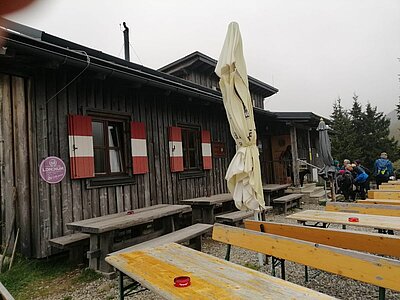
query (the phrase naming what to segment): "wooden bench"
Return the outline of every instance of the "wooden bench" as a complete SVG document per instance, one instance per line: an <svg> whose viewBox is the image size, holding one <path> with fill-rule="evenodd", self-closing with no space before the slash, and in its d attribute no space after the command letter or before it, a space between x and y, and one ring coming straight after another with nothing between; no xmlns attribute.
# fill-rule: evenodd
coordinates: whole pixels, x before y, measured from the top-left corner
<svg viewBox="0 0 400 300"><path fill-rule="evenodd" d="M14 300L14 298L4 286L0 281L0 299L3 300Z"/></svg>
<svg viewBox="0 0 400 300"><path fill-rule="evenodd" d="M325 228L288 224L249 220L245 220L244 223L246 229L302 240L318 244L322 244L341 248L359 251L380 255L392 256L393 257L400 258L400 236L384 235L375 233Z"/></svg>
<svg viewBox="0 0 400 300"><path fill-rule="evenodd" d="M368 193L368 198L371 199L391 199L400 200L400 190L369 190Z"/></svg>
<svg viewBox="0 0 400 300"><path fill-rule="evenodd" d="M141 243L115 252L109 255L129 252L142 249L151 248L170 243L183 243L189 240L189 246L197 250L201 251L201 236L206 233L212 230L213 225L207 224L198 223L187 227L173 232Z"/></svg>
<svg viewBox="0 0 400 300"><path fill-rule="evenodd" d="M379 204L396 205L400 205L400 200L388 199L366 199L364 200L356 200L356 203L367 204Z"/></svg>
<svg viewBox="0 0 400 300"><path fill-rule="evenodd" d="M363 214L391 216L400 217L400 206L394 205L384 205L370 204L350 203L330 202L326 204L325 211L342 212L347 212Z"/></svg>
<svg viewBox="0 0 400 300"><path fill-rule="evenodd" d="M303 195L301 194L288 194L286 195L272 200L274 205L278 205L278 208L285 213L287 213L288 208L292 208L295 207L300 208L300 201Z"/></svg>
<svg viewBox="0 0 400 300"><path fill-rule="evenodd" d="M400 190L400 184L390 184L386 185L382 184L379 186L379 190Z"/></svg>
<svg viewBox="0 0 400 300"><path fill-rule="evenodd" d="M215 223L212 236L214 240L257 252L273 256L281 260L282 274L282 278L285 279L284 265L284 261L288 260L321 270L353 279L380 287L379 296L380 299L384 299L385 288L388 288L396 291L400 291L400 262L396 260L381 257L370 254L348 250L301 240L256 231Z"/></svg>
<svg viewBox="0 0 400 300"><path fill-rule="evenodd" d="M56 248L63 250L69 250L69 257L70 261L76 263L80 263L83 261L84 247L87 247L89 244L90 235L88 234L77 232L79 233L75 233L55 238L49 240L50 245Z"/></svg>

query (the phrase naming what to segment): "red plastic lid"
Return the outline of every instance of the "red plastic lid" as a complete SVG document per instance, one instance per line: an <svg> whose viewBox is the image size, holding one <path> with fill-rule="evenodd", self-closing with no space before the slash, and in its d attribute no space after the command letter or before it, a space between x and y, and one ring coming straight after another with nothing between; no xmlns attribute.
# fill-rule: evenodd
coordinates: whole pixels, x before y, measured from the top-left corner
<svg viewBox="0 0 400 300"><path fill-rule="evenodd" d="M348 220L350 222L359 222L359 218L355 217L349 217Z"/></svg>
<svg viewBox="0 0 400 300"><path fill-rule="evenodd" d="M134 212L133 210L130 210L126 212L127 215L131 215L135 213Z"/></svg>
<svg viewBox="0 0 400 300"><path fill-rule="evenodd" d="M190 286L191 283L190 278L189 276L179 276L174 278L174 286L177 287L185 287Z"/></svg>

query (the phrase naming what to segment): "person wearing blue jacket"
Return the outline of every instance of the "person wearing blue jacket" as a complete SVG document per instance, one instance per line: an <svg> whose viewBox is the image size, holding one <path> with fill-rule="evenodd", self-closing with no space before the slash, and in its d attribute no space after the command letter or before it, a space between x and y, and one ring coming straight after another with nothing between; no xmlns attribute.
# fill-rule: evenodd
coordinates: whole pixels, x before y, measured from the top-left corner
<svg viewBox="0 0 400 300"><path fill-rule="evenodd" d="M379 188L379 185L384 182L388 182L390 177L394 175L393 167L392 163L388 158L387 153L383 152L382 152L379 159L376 160L374 164L374 175L376 180L377 188Z"/></svg>
<svg viewBox="0 0 400 300"><path fill-rule="evenodd" d="M361 199L364 200L366 199L366 186L368 179L368 175L361 166L358 166L354 164L350 165L348 165L347 169L352 172L354 179L354 184L356 185L357 191L359 194Z"/></svg>

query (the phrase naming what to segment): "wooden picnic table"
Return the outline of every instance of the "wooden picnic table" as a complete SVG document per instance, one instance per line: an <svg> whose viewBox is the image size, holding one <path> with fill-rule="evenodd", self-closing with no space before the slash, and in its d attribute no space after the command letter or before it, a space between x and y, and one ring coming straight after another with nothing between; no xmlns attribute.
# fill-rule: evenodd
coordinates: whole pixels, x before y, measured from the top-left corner
<svg viewBox="0 0 400 300"><path fill-rule="evenodd" d="M87 254L89 261L89 267L102 272L107 273L112 271L109 264L104 261L104 258L113 251L145 241L175 230L175 224L179 215L186 212L190 212L191 208L187 205L173 205L162 204L134 210L118 213L95 218L87 219L66 224L67 228L72 230L90 234L90 249ZM128 239L118 243L113 242L118 231L135 227L145 224L151 224L158 221L162 223L161 229L154 230L153 232Z"/></svg>
<svg viewBox="0 0 400 300"><path fill-rule="evenodd" d="M257 299L334 299L334 298L289 282L212 256L177 244L173 243L158 247L107 256L106 261L119 270L120 279L120 299L124 299L124 285L123 278L124 274L128 276L145 287L166 299ZM174 278L179 276L190 276L192 285L182 288L174 287Z"/></svg>
<svg viewBox="0 0 400 300"><path fill-rule="evenodd" d="M360 214L348 212L336 212L313 210L308 210L300 212L288 216L285 218L296 220L304 225L308 222L322 223L324 228L329 224L338 224L361 227L375 228L383 230L400 230L400 217L384 216L376 215ZM348 218L354 218L352 217L360 219L358 222L350 222Z"/></svg>
<svg viewBox="0 0 400 300"><path fill-rule="evenodd" d="M215 220L215 214L214 210L216 206L221 205L225 203L232 202L233 207L233 197L229 192L224 194L219 194L208 197L202 197L190 199L181 200L180 202L184 204L192 206L192 218L193 224L199 222L209 224L214 224Z"/></svg>
<svg viewBox="0 0 400 300"><path fill-rule="evenodd" d="M272 205L271 204L272 197L275 193L278 197L283 195L285 190L290 186L292 185L288 184L265 184L264 186L263 184L263 189L265 200L265 204L268 206Z"/></svg>

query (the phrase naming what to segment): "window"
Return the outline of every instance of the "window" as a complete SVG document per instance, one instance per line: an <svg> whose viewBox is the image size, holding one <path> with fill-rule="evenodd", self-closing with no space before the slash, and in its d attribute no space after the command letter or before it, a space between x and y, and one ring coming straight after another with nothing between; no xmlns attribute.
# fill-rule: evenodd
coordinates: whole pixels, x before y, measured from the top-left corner
<svg viewBox="0 0 400 300"><path fill-rule="evenodd" d="M201 144L200 139L200 129L193 127L182 127L182 145L184 165L184 170L201 170L201 159L200 148Z"/></svg>
<svg viewBox="0 0 400 300"><path fill-rule="evenodd" d="M92 122L94 155L95 171L95 176L110 176L126 174L127 173L126 166L125 148L124 130L124 123L125 122L111 119L101 119L93 118Z"/></svg>

